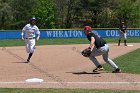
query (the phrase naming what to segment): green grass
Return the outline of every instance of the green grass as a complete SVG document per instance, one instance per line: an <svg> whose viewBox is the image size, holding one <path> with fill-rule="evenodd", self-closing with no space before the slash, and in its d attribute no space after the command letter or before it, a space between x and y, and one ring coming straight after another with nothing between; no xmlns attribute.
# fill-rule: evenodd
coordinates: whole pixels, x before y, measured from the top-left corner
<svg viewBox="0 0 140 93"><path fill-rule="evenodd" d="M116 58L113 60L122 70L124 73L140 74L140 49L136 49L136 50L129 53ZM109 71L113 69L109 66L111 65L105 64L103 65L105 69Z"/></svg>
<svg viewBox="0 0 140 93"><path fill-rule="evenodd" d="M50 39L46 38L48 39L40 39L37 43L36 41L36 45L54 45L69 44L89 44L89 41L85 38L60 38ZM22 41L19 39L0 39L0 47L9 46L24 46L24 41ZM107 43L117 43L118 42L118 38L104 38ZM128 38L127 42L130 43L140 43L140 38ZM123 44L123 39L122 42Z"/></svg>
<svg viewBox="0 0 140 93"><path fill-rule="evenodd" d="M127 43L140 43L140 38L138 37L128 37L127 39ZM103 39L109 43L118 43L118 38L105 38ZM123 39L122 38L121 43L123 43Z"/></svg>
<svg viewBox="0 0 140 93"><path fill-rule="evenodd" d="M37 43L36 41L36 45L53 45L68 44L85 44L89 43L87 39L77 38L63 38L59 39L61 38L58 38L54 39L40 39ZM19 39L0 39L0 47L9 46L24 46L25 44L25 42Z"/></svg>
<svg viewBox="0 0 140 93"><path fill-rule="evenodd" d="M17 89L7 88L2 88L4 89L0 89L0 93L139 93L140 91L136 91L132 90L133 91L128 90L130 91L126 90L102 90L88 89L29 89L31 88L25 89L19 89L21 88Z"/></svg>

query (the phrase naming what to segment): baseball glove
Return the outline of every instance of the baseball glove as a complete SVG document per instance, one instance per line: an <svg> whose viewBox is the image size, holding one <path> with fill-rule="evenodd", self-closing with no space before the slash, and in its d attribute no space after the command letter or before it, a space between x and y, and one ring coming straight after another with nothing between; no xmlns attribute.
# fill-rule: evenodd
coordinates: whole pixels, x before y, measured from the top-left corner
<svg viewBox="0 0 140 93"><path fill-rule="evenodd" d="M85 57L89 57L91 53L91 49L87 49L89 48L85 49L80 53Z"/></svg>

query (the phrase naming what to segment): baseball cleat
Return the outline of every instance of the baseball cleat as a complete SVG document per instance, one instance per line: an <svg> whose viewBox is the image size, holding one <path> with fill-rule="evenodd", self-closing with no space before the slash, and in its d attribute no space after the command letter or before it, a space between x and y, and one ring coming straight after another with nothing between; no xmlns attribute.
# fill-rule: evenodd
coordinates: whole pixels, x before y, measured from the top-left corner
<svg viewBox="0 0 140 93"><path fill-rule="evenodd" d="M118 46L120 46L120 43L118 43Z"/></svg>
<svg viewBox="0 0 140 93"><path fill-rule="evenodd" d="M112 73L121 73L121 69L117 68L116 70L112 71Z"/></svg>
<svg viewBox="0 0 140 93"><path fill-rule="evenodd" d="M105 69L101 66L99 66L92 71L95 72L96 72L104 70Z"/></svg>
<svg viewBox="0 0 140 93"><path fill-rule="evenodd" d="M31 61L27 59L28 60L24 63L29 63Z"/></svg>

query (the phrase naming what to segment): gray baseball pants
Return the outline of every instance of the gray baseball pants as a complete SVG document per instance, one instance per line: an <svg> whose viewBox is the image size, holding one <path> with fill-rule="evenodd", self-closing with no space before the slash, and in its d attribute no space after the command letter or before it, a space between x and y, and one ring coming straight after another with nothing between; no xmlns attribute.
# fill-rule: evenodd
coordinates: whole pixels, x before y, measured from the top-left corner
<svg viewBox="0 0 140 93"><path fill-rule="evenodd" d="M119 39L124 38L126 41L127 37L127 33L120 32L120 34Z"/></svg>
<svg viewBox="0 0 140 93"><path fill-rule="evenodd" d="M98 49L95 47L93 49L91 54L89 58L95 65L97 68L100 64L96 58L94 57L96 56L100 56L101 54L103 58L106 63L110 64L113 68L113 69L117 69L118 67L112 60L108 58L109 47L106 43L105 46L101 47Z"/></svg>

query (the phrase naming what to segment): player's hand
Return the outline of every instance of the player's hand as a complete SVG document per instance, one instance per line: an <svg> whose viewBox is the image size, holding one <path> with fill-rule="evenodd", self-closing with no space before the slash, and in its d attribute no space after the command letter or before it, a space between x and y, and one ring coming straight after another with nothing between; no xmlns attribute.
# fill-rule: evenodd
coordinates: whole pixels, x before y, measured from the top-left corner
<svg viewBox="0 0 140 93"><path fill-rule="evenodd" d="M125 32L121 31L119 31L123 34Z"/></svg>
<svg viewBox="0 0 140 93"><path fill-rule="evenodd" d="M24 38L23 37L20 39L24 41Z"/></svg>
<svg viewBox="0 0 140 93"><path fill-rule="evenodd" d="M39 41L39 37L38 38L37 36L36 41Z"/></svg>

